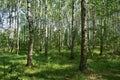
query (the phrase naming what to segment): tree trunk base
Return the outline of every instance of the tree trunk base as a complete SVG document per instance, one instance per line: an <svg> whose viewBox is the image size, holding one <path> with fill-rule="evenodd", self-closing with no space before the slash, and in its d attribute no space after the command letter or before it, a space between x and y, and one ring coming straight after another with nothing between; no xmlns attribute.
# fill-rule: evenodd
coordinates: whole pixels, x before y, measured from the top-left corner
<svg viewBox="0 0 120 80"><path fill-rule="evenodd" d="M75 59L74 56L70 56L69 60L70 59L71 60Z"/></svg>
<svg viewBox="0 0 120 80"><path fill-rule="evenodd" d="M33 64L28 64L28 63L24 66L31 66L32 68Z"/></svg>

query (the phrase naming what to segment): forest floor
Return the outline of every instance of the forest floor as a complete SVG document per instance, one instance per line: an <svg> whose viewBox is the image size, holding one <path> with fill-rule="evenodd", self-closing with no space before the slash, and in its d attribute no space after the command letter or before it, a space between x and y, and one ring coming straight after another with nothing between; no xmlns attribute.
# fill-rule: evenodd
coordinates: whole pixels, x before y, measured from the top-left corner
<svg viewBox="0 0 120 80"><path fill-rule="evenodd" d="M105 54L102 56L98 56L100 55L96 54L92 57L88 57L88 72L87 70L84 74L79 71L78 66L79 68L80 58L80 51L75 51L75 59L73 60L69 60L69 55L70 51L66 51L64 50L60 53L54 50L50 50L52 51L49 51L48 57L45 57L45 56L43 52L37 53L34 52L33 55L33 65L35 65L31 67L27 67L25 66L26 62L27 54L22 53L22 54L17 55L13 53L1 53L0 56L0 80L120 80L120 56L117 55Z"/></svg>

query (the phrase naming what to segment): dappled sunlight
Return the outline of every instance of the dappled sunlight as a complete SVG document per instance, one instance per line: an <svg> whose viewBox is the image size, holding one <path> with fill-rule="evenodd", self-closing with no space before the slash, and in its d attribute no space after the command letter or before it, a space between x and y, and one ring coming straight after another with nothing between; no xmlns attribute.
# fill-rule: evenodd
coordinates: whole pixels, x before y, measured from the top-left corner
<svg viewBox="0 0 120 80"><path fill-rule="evenodd" d="M77 79L82 78L77 70L79 60L77 58L74 60L72 60L66 59L68 53L65 53L64 51L63 55L56 56L59 55L53 52L52 51L53 55L49 54L49 58L41 57L45 54L41 54L41 53L33 58L34 66L29 68L25 67L26 61L26 56L24 55L20 55L16 57L12 57L15 55L8 56L9 54L5 56L7 60L6 61L6 66L5 70L7 71L6 73L10 71L10 66L13 65L13 67L16 72L16 73L11 73L7 75L9 79L10 78L9 76L15 75L17 76L17 73L22 75L22 77L26 80L33 79L37 80L42 79L72 79L73 77L73 80L76 78ZM88 75L87 75L86 79L93 80L107 80L104 78L108 77L109 79L109 76L108 75L110 75L114 77L116 77L116 79L120 77L118 69L115 67L119 67L119 58L113 59L112 58L112 57L106 60L104 57L100 57L104 59L100 59L99 57L100 56L96 56L96 58L90 59L88 59L88 66L91 70L92 68L93 73L91 73ZM0 70L3 71L4 67L1 63ZM0 74L2 75L3 73L2 71ZM105 74L109 74L107 75L103 75ZM22 73L22 74L20 73L21 71ZM84 76L83 78L85 79ZM17 67L14 67L15 66ZM30 77L32 78L29 78Z"/></svg>
<svg viewBox="0 0 120 80"><path fill-rule="evenodd" d="M111 78L114 77L114 79L118 80L120 77L120 69L119 67L120 63L120 58L118 57L114 58L114 56L109 56L109 58L107 58L104 56L94 55L94 57L92 58L88 58L88 70L86 74L81 74L78 70L79 57L77 53L75 56L76 56L75 60L69 60L68 56L69 52L62 51L61 54L58 54L57 51L51 51L48 56L49 57L44 57L44 53L42 53L42 52L37 55L33 56L33 66L29 67L27 67L25 66L26 62L26 55L22 55L22 54L15 57L14 58L15 54L8 55L10 54L7 53L3 56L5 57L0 57L1 62L0 63L0 70L1 70L0 74L3 79L4 75L4 69L6 72L5 76L7 80L8 79L13 79L17 77L23 79L27 80L31 79L36 80L42 79L54 80L65 80L63 79L70 80L75 80L73 79L79 80L83 79L84 80L106 80ZM2 60L4 60L5 58L5 68L4 68ZM85 76L87 77L84 77Z"/></svg>

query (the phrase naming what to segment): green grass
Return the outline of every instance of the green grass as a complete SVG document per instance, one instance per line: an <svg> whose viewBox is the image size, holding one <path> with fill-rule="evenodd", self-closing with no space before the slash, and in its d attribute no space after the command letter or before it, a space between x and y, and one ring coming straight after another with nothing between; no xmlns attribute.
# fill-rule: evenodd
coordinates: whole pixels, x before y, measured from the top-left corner
<svg viewBox="0 0 120 80"><path fill-rule="evenodd" d="M73 60L69 60L69 55L70 51L63 50L61 53L59 53L55 50L50 50L49 53L48 57L45 57L43 52L39 53L35 53L34 51L33 58L33 62L34 66L32 67L27 67L25 66L26 62L26 56L28 56L24 53L23 53L19 55L7 53L0 53L0 80L120 80L120 57L116 55L117 56L112 56L108 54L109 55L102 56L96 55L88 59L88 70L85 75L78 70L80 59L80 51L78 50L75 51L75 59Z"/></svg>

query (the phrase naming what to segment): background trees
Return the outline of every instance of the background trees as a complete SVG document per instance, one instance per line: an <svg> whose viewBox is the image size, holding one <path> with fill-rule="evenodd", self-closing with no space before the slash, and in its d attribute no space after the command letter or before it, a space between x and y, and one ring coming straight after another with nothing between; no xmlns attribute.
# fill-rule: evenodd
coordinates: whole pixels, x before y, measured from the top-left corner
<svg viewBox="0 0 120 80"><path fill-rule="evenodd" d="M67 2L63 0L55 1L54 0L50 1L44 1L34 0L36 1L31 1L32 8L31 6L30 10L32 14L33 12L33 26L35 26L34 30L35 42L35 46L34 47L35 49L40 48L40 52L44 46L47 46L47 48L54 49L58 48L59 53L64 47L64 49L66 48L71 49L71 55L73 55L74 51L74 47L80 46L81 38L81 28L80 24L82 24L80 19L83 16L79 15L83 13L80 10L82 7L79 6L81 5L79 0L73 1L72 0L68 1ZM85 2L87 3L86 10L86 22L88 38L88 47L92 55L94 52L94 48L99 47L100 51L100 54L102 54L106 48L110 48L114 49L114 51L118 50L118 46L114 46L119 44L119 17L119 1L117 0L113 2L112 0L111 1L105 0L107 1L102 1L98 0L96 1L90 0ZM19 47L21 50L22 46L22 42L25 43L28 41L28 26L26 18L27 14L26 0L21 0L13 1L15 0L10 0L8 1L4 0L2 1L1 2L1 24L4 24L1 27L3 31L6 29L8 32L8 46L11 50L13 45L17 47L16 48L17 54L19 51ZM9 46L13 43L15 43L11 46ZM48 39L44 38L47 36ZM48 46L46 45L48 42ZM47 52L46 48L45 49Z"/></svg>

